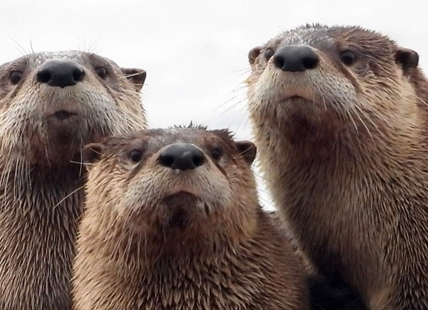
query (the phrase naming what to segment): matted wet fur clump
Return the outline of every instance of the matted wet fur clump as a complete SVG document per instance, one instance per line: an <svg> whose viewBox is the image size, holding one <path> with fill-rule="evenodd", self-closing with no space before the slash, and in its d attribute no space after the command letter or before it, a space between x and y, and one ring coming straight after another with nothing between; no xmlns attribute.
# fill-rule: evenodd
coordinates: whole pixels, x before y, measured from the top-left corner
<svg viewBox="0 0 428 310"><path fill-rule="evenodd" d="M78 252L75 263L74 296L76 310L87 310L129 309L308 309L308 298L303 263L293 252L286 238L271 215L262 210L258 202L256 184L250 167L256 155L256 147L249 141L234 141L227 130L207 130L203 127L190 126L185 128L155 129L109 138L103 142L86 146L83 153L90 173L86 187L87 199L77 244Z"/></svg>
<svg viewBox="0 0 428 310"><path fill-rule="evenodd" d="M368 309L428 309L428 198L427 107L428 91L426 78L418 67L419 56L416 52L401 47L384 35L357 27L331 27L320 25L307 25L282 33L265 44L251 50L248 55L252 70L247 82L250 114L259 151L261 166L274 201L303 251L321 274L335 283L346 283L358 293Z"/></svg>
<svg viewBox="0 0 428 310"><path fill-rule="evenodd" d="M64 310L71 309L70 278L75 249L74 245L78 220L82 211L84 197L82 187L85 176L81 165L72 162L81 162L81 149L84 144L95 142L108 135L124 133L145 128L146 121L139 94L146 77L145 70L120 68L112 61L98 55L76 51L32 53L0 66L0 287L0 308L4 310L33 310L37 309Z"/></svg>

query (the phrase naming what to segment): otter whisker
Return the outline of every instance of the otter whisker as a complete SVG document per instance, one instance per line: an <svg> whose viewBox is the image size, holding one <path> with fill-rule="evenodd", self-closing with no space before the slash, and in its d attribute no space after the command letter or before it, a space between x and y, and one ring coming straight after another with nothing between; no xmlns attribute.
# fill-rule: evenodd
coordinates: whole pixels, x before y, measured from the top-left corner
<svg viewBox="0 0 428 310"><path fill-rule="evenodd" d="M80 161L76 161L70 160L70 163L75 164L86 166L94 165L92 163L88 163ZM82 154L80 151L80 155L82 156ZM82 158L81 159L82 161Z"/></svg>
<svg viewBox="0 0 428 310"><path fill-rule="evenodd" d="M101 33L97 39L96 39L91 43L86 51L86 52L91 53L96 53L96 47L95 47L99 40L100 40L102 36ZM86 44L86 41L85 42Z"/></svg>
<svg viewBox="0 0 428 310"><path fill-rule="evenodd" d="M242 95L238 95L233 97L232 98L227 100L225 103L221 104L213 109L211 110L214 111L215 111L220 108L227 104L231 103L232 101L237 99L238 98L242 97ZM246 99L242 98L235 103L230 106L232 107L227 108L226 111L230 110L231 109L244 100Z"/></svg>
<svg viewBox="0 0 428 310"><path fill-rule="evenodd" d="M238 102L232 105L228 108L222 112L220 114L220 116L226 115L225 114L230 112L234 109L238 107L240 107L240 105L244 102L242 101L238 101ZM242 106L240 111L241 111L246 108L243 106Z"/></svg>
<svg viewBox="0 0 428 310"><path fill-rule="evenodd" d="M23 47L22 45L21 45L15 40L11 37L7 35L5 36L10 40L14 42L19 49L17 49L19 53L20 51L21 56L23 56L27 54L27 52Z"/></svg>
<svg viewBox="0 0 428 310"><path fill-rule="evenodd" d="M127 79L131 77L137 76L141 74L141 72L135 72L137 73L133 73L127 74L122 77L119 78L123 79Z"/></svg>
<svg viewBox="0 0 428 310"><path fill-rule="evenodd" d="M262 175L253 171L254 176L255 174L256 179L259 179L266 183L271 183L273 182L269 179L268 179ZM259 168L260 168L260 164L259 166L256 167Z"/></svg>
<svg viewBox="0 0 428 310"><path fill-rule="evenodd" d="M238 69L231 72L236 73L240 73L240 75L245 76L249 75L247 74L251 72L251 68L247 68L249 67L242 69Z"/></svg>
<svg viewBox="0 0 428 310"><path fill-rule="evenodd" d="M373 142L374 142L374 139L372 134L366 123L364 121L360 114L362 114L358 106L356 105L351 105L352 107L350 110L351 114L350 115L352 120L354 115L355 116L359 119L361 123L364 127L365 128L367 133L370 137ZM376 125L375 129L376 128L379 130Z"/></svg>
<svg viewBox="0 0 428 310"><path fill-rule="evenodd" d="M81 186L74 190L72 192L67 195L62 199L55 205L54 204L53 209L56 209L60 204L73 195L83 189L84 189L84 185L82 186Z"/></svg>
<svg viewBox="0 0 428 310"><path fill-rule="evenodd" d="M346 117L347 115L349 122L350 120L352 124L355 129L355 134L357 134L358 136L359 132L358 127L352 115L352 108L348 110L346 110L345 115ZM356 113L357 117L359 117L358 114L359 113ZM360 117L361 123L363 123L361 119ZM372 139L373 141L373 138Z"/></svg>
<svg viewBox="0 0 428 310"><path fill-rule="evenodd" d="M30 42L30 46L31 54L33 54L34 56L35 53L32 42L32 40L30 37L30 41L29 44Z"/></svg>
<svg viewBox="0 0 428 310"><path fill-rule="evenodd" d="M83 165L80 165L79 172L79 176L80 178L83 174ZM79 152L80 157L80 161L83 162L83 158L82 151L81 149ZM78 145L82 146L83 144L83 139L84 138L80 137L80 144Z"/></svg>
<svg viewBox="0 0 428 310"><path fill-rule="evenodd" d="M228 104L233 100L234 100L240 96L244 95L242 94L238 94L227 100L223 103L214 108L213 111L214 111L222 107L227 104ZM237 84L239 85L228 95L231 95L246 88L247 86L241 82L241 83Z"/></svg>
<svg viewBox="0 0 428 310"><path fill-rule="evenodd" d="M141 92L129 89L127 90L125 90L122 92L128 95L134 95L138 96L144 91L141 91ZM127 78L122 78L125 79ZM147 85L149 84L144 84Z"/></svg>

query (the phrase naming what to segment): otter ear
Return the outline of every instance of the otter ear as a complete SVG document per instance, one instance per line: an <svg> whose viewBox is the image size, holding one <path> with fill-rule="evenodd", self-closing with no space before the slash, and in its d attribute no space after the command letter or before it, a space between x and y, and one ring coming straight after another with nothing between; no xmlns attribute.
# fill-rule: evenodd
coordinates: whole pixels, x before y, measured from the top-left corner
<svg viewBox="0 0 428 310"><path fill-rule="evenodd" d="M254 162L257 152L257 148L255 144L250 141L236 141L235 144L238 150L247 163L250 165Z"/></svg>
<svg viewBox="0 0 428 310"><path fill-rule="evenodd" d="M252 65L254 64L256 59L260 54L262 47L258 46L251 49L248 54L248 59L250 64Z"/></svg>
<svg viewBox="0 0 428 310"><path fill-rule="evenodd" d="M145 70L136 68L121 68L122 73L123 73L128 80L134 84L134 89L139 92L142 88L145 82L147 74Z"/></svg>
<svg viewBox="0 0 428 310"><path fill-rule="evenodd" d="M410 49L400 48L395 51L395 60L397 64L401 66L403 70L406 74L408 70L413 69L417 67L419 62L419 56L417 52Z"/></svg>
<svg viewBox="0 0 428 310"><path fill-rule="evenodd" d="M88 163L90 164L99 161L104 150L104 145L100 143L91 143L86 145L85 145L82 150L82 155L83 163Z"/></svg>

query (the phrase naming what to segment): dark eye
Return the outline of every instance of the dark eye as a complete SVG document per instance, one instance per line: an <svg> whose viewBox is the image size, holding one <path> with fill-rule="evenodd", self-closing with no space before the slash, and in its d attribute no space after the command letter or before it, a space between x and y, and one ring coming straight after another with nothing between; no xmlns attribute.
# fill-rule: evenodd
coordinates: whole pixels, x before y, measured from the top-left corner
<svg viewBox="0 0 428 310"><path fill-rule="evenodd" d="M13 71L11 72L10 73L9 78L11 83L15 85L16 84L18 84L21 80L23 76L23 73L20 71Z"/></svg>
<svg viewBox="0 0 428 310"><path fill-rule="evenodd" d="M347 66L351 66L355 63L356 59L356 57L354 53L352 51L346 50L340 54L341 61Z"/></svg>
<svg viewBox="0 0 428 310"><path fill-rule="evenodd" d="M134 162L136 163L141 161L142 157L142 152L138 150L135 150L131 151L130 155L130 159Z"/></svg>
<svg viewBox="0 0 428 310"><path fill-rule="evenodd" d="M211 156L216 160L220 159L220 158L223 154L223 150L220 148L213 148L211 151Z"/></svg>
<svg viewBox="0 0 428 310"><path fill-rule="evenodd" d="M264 55L266 60L269 60L274 54L275 53L273 49L269 48L268 47L265 51Z"/></svg>
<svg viewBox="0 0 428 310"><path fill-rule="evenodd" d="M104 80L107 76L107 70L103 67L99 67L95 69L95 71L100 78Z"/></svg>

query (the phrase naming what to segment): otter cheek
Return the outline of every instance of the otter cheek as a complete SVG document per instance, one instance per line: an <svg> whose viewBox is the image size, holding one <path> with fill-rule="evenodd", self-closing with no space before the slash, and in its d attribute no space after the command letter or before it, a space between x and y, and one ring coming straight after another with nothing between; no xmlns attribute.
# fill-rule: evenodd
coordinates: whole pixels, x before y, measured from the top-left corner
<svg viewBox="0 0 428 310"><path fill-rule="evenodd" d="M95 113L99 116L108 117L106 110L107 111L116 107L116 102L108 93L92 87L88 87L77 96L76 97L76 101L83 111L86 111L91 114Z"/></svg>
<svg viewBox="0 0 428 310"><path fill-rule="evenodd" d="M248 98L253 102L260 108L269 109L271 105L279 102L286 95L287 85L291 81L286 80L284 76L280 73L273 69L268 65L260 75L256 82L253 86L253 98Z"/></svg>
<svg viewBox="0 0 428 310"><path fill-rule="evenodd" d="M230 204L230 200L232 196L232 190L229 183L229 180L226 179L223 174L219 173L211 173L208 179L211 181L207 184L207 188L201 188L201 192L203 200L206 201L209 206L216 207L225 207Z"/></svg>
<svg viewBox="0 0 428 310"><path fill-rule="evenodd" d="M141 170L138 174L134 176L131 180L122 182L129 183L127 187L122 195L126 206L133 212L145 212L144 208L150 207L159 203L165 195L164 190L156 184L162 184L162 182L157 175L148 171Z"/></svg>

